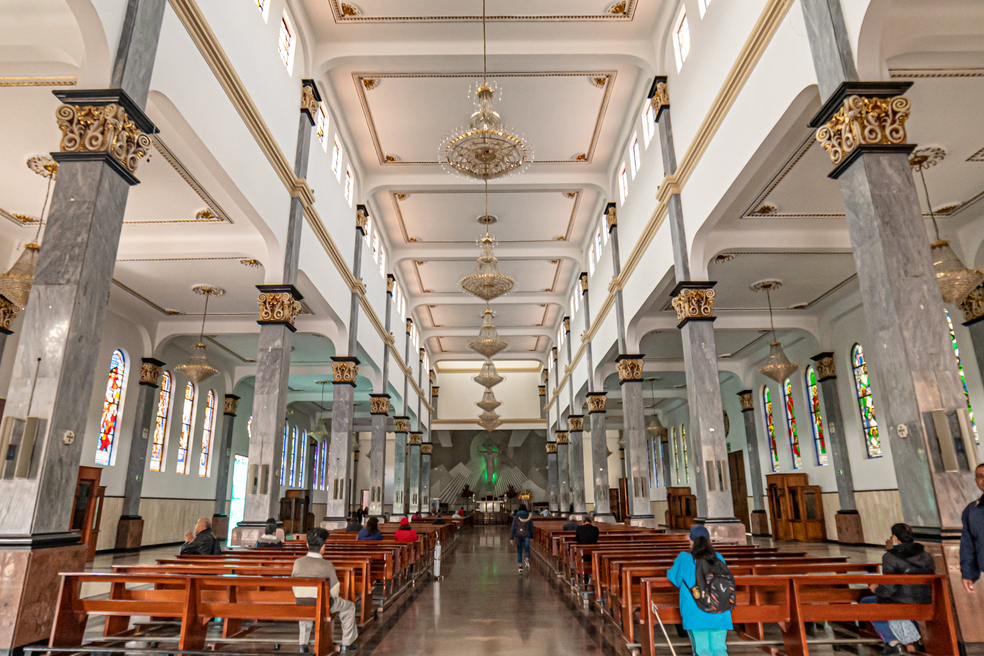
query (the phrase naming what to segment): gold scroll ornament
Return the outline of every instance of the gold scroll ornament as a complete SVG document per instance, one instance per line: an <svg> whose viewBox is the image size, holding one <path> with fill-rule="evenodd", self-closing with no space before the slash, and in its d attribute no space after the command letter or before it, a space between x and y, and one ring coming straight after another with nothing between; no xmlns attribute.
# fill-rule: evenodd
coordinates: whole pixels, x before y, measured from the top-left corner
<svg viewBox="0 0 984 656"><path fill-rule="evenodd" d="M903 96L887 98L870 98L854 95L844 99L841 109L823 126L818 129L816 138L828 152L833 164L840 164L844 158L860 146L869 145L901 145L907 143L905 123L909 115L911 104L910 100Z"/></svg>
<svg viewBox="0 0 984 656"><path fill-rule="evenodd" d="M146 155L151 146L150 137L139 129L129 117L122 105L112 104L100 106L81 106L62 104L56 110L56 123L63 132L60 144L60 151L72 153L91 152L106 152L119 162L131 173L136 172L140 159Z"/></svg>

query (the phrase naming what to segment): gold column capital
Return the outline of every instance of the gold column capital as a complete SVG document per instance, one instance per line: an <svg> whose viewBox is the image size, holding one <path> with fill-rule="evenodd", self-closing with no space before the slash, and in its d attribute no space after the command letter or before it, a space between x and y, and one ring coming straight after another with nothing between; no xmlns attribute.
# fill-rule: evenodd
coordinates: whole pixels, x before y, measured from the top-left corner
<svg viewBox="0 0 984 656"><path fill-rule="evenodd" d="M591 413L601 412L602 413L606 412L607 398L605 392L595 392L588 394L586 399L589 411Z"/></svg>
<svg viewBox="0 0 984 656"><path fill-rule="evenodd" d="M393 294L395 285L395 276L392 274L387 274L387 285L386 289L388 294Z"/></svg>
<svg viewBox="0 0 984 656"><path fill-rule="evenodd" d="M824 352L812 357L814 364L818 382L821 382L828 379L836 378L836 367L833 352Z"/></svg>
<svg viewBox="0 0 984 656"><path fill-rule="evenodd" d="M619 377L620 384L627 382L641 382L643 378L643 373L644 361L642 355L620 355L616 361L616 366Z"/></svg>
<svg viewBox="0 0 984 656"><path fill-rule="evenodd" d="M658 122L661 111L665 109L669 109L670 105L666 76L657 76L654 81L653 94L650 102L652 107L655 118Z"/></svg>
<svg viewBox="0 0 984 656"><path fill-rule="evenodd" d="M408 433L410 429L410 421L409 417L396 417L394 420L394 432L401 433Z"/></svg>
<svg viewBox="0 0 984 656"><path fill-rule="evenodd" d="M53 156L56 161L66 159L59 154L104 154L117 170L132 185L139 181L133 176L141 159L145 157L151 146L150 135L156 131L154 125L130 99L117 90L74 90L56 92L56 96L65 102L56 109L56 122L62 133L58 154Z"/></svg>
<svg viewBox="0 0 984 656"><path fill-rule="evenodd" d="M576 415L572 415L568 417L568 426L570 431L583 431L583 416Z"/></svg>
<svg viewBox="0 0 984 656"><path fill-rule="evenodd" d="M581 272L579 278L582 294L587 293L589 289L589 276L587 272Z"/></svg>
<svg viewBox="0 0 984 656"><path fill-rule="evenodd" d="M570 333L570 318L569 316L565 316L562 321L563 327L565 333Z"/></svg>
<svg viewBox="0 0 984 656"><path fill-rule="evenodd" d="M261 325L272 324L286 325L292 332L296 331L294 322L302 307L299 301L303 298L293 285L256 285L260 292L257 297L257 301L259 308L259 318L257 322Z"/></svg>
<svg viewBox="0 0 984 656"><path fill-rule="evenodd" d="M390 398L388 394L370 394L371 415L387 415L390 403Z"/></svg>
<svg viewBox="0 0 984 656"><path fill-rule="evenodd" d="M300 111L306 114L312 125L317 124L317 119L320 109L320 95L314 85L314 80L302 80L302 93L300 105Z"/></svg>
<svg viewBox="0 0 984 656"><path fill-rule="evenodd" d="M356 206L356 228L366 235L368 225L369 215L365 205L360 204Z"/></svg>
<svg viewBox="0 0 984 656"><path fill-rule="evenodd" d="M427 443L421 444L421 455L431 455L433 452L433 444Z"/></svg>
<svg viewBox="0 0 984 656"><path fill-rule="evenodd" d="M227 394L224 398L224 407L223 414L235 416L238 408L238 402L240 399L239 395Z"/></svg>
<svg viewBox="0 0 984 656"><path fill-rule="evenodd" d="M569 436L568 432L564 431L560 431L556 433L556 443L559 445L565 445L569 444Z"/></svg>
<svg viewBox="0 0 984 656"><path fill-rule="evenodd" d="M4 297L0 295L0 328L9 334L13 320L17 317L20 309L17 305L11 302Z"/></svg>
<svg viewBox="0 0 984 656"><path fill-rule="evenodd" d="M355 387L357 382L359 359L351 357L333 357L331 364L334 384L347 384Z"/></svg>
<svg viewBox="0 0 984 656"><path fill-rule="evenodd" d="M961 302L959 306L962 312L965 326L976 322L984 318L984 287L978 286L968 294L965 300Z"/></svg>
<svg viewBox="0 0 984 656"><path fill-rule="evenodd" d="M716 282L704 282L686 281L678 284L671 293L673 297L672 306L676 312L679 321L678 328L690 321L715 321L713 306L716 294L713 288Z"/></svg>
<svg viewBox="0 0 984 656"><path fill-rule="evenodd" d="M539 385L538 388L538 394L541 398L546 396L546 386L544 385Z"/></svg>
<svg viewBox="0 0 984 656"><path fill-rule="evenodd" d="M408 441L408 446L421 446L423 443L423 434L420 432L413 432L409 434Z"/></svg>
<svg viewBox="0 0 984 656"><path fill-rule="evenodd" d="M738 393L739 400L742 412L746 412L754 409L753 394L752 390L743 390Z"/></svg>
<svg viewBox="0 0 984 656"><path fill-rule="evenodd" d="M432 386L431 390L431 394L432 398L439 398L439 386L434 385L436 386Z"/></svg>
<svg viewBox="0 0 984 656"><path fill-rule="evenodd" d="M606 209L605 218L608 228L609 232L611 232L613 228L617 227L617 213L616 204L613 202L607 205Z"/></svg>
<svg viewBox="0 0 984 656"><path fill-rule="evenodd" d="M141 364L141 368L139 380L139 384L151 386L157 388L159 384L163 371L163 367L164 363L158 360L151 358L143 358Z"/></svg>
<svg viewBox="0 0 984 656"><path fill-rule="evenodd" d="M546 449L546 453L549 455L552 454L557 455L557 443L553 442L549 442L545 445Z"/></svg>

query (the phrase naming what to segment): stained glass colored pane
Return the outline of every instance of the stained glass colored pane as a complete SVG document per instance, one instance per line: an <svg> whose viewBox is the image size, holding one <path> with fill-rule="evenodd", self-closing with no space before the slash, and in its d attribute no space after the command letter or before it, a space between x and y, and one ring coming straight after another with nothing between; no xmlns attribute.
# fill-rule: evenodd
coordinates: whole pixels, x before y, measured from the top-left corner
<svg viewBox="0 0 984 656"><path fill-rule="evenodd" d="M214 426L216 418L216 395L214 390L210 390L207 396L206 411L204 422L202 444L200 457L199 474L200 477L207 477L210 473L210 463L211 449L214 432Z"/></svg>
<svg viewBox="0 0 984 656"><path fill-rule="evenodd" d="M305 484L305 475L307 467L308 441L307 433L306 430L301 433L301 451L298 487L304 488Z"/></svg>
<svg viewBox="0 0 984 656"><path fill-rule="evenodd" d="M177 465L177 473L184 474L189 474L190 466L188 455L192 437L194 406L196 395L196 388L194 384L190 382L186 386L184 403L182 413L182 418L181 433L179 443Z"/></svg>
<svg viewBox="0 0 984 656"><path fill-rule="evenodd" d="M777 447L775 437L775 431L773 411L771 399L771 393L768 387L765 386L762 393L763 405L765 416L766 429L770 452L772 472L779 472L779 461Z"/></svg>
<svg viewBox="0 0 984 656"><path fill-rule="evenodd" d="M169 371L164 371L161 380L154 434L149 467L151 471L164 471L165 461L167 431L173 386L173 378Z"/></svg>
<svg viewBox="0 0 984 656"><path fill-rule="evenodd" d="M866 360L862 348L858 343L852 349L852 370L862 426L864 433L867 452L870 458L882 457L878 427L869 380Z"/></svg>
<svg viewBox="0 0 984 656"><path fill-rule="evenodd" d="M313 452L312 488L313 489L320 489L320 472L319 468L320 462L320 443L315 442Z"/></svg>
<svg viewBox="0 0 984 656"><path fill-rule="evenodd" d="M951 318L948 311L944 310L949 331L950 338L957 364L962 386L966 401L973 434L976 443L980 442L970 398L965 376L962 366L960 354Z"/></svg>
<svg viewBox="0 0 984 656"><path fill-rule="evenodd" d="M288 428L285 424L283 439L280 478L280 484L282 487L285 483L285 477L288 459Z"/></svg>
<svg viewBox="0 0 984 656"><path fill-rule="evenodd" d="M666 485L670 485L671 483L667 477L666 465L667 449L667 444L665 440L660 442L659 447L659 466L662 479Z"/></svg>
<svg viewBox="0 0 984 656"><path fill-rule="evenodd" d="M100 426L100 430L95 457L95 465L113 465L115 443L119 425L120 409L122 394L125 385L126 367L126 361L125 356L121 350L115 350L111 358L111 365L106 388Z"/></svg>
<svg viewBox="0 0 984 656"><path fill-rule="evenodd" d="M802 459L798 437L797 427L790 380L787 378L782 387L786 421L791 450L794 469L802 469Z"/></svg>
<svg viewBox="0 0 984 656"><path fill-rule="evenodd" d="M675 427L671 429L671 443L673 462L673 468L677 485L681 484L679 456L679 446L678 439Z"/></svg>
<svg viewBox="0 0 984 656"><path fill-rule="evenodd" d="M813 367L809 366L806 371L806 383L810 406L810 413L818 464L822 466L829 464L820 407L819 391L816 373Z"/></svg>
<svg viewBox="0 0 984 656"><path fill-rule="evenodd" d="M297 476L297 466L300 448L299 439L299 433L296 425L292 430L290 467L290 486L292 487L296 486Z"/></svg>
<svg viewBox="0 0 984 656"><path fill-rule="evenodd" d="M686 483L689 484L689 461L688 446L685 426L681 424L681 439L683 459L683 471Z"/></svg>

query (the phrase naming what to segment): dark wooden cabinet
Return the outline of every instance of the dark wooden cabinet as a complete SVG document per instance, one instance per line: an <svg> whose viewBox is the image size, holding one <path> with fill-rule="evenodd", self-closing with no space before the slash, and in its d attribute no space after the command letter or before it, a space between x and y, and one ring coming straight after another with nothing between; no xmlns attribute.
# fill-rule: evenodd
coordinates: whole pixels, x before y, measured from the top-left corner
<svg viewBox="0 0 984 656"><path fill-rule="evenodd" d="M293 534L305 534L313 528L313 517L310 513L310 493L306 490L287 490L285 497L281 499L280 519L283 523L284 533Z"/></svg>
<svg viewBox="0 0 984 656"><path fill-rule="evenodd" d="M769 505L772 518L772 537L777 540L808 542L826 542L826 530L822 502L822 494L819 486L809 485L806 474L772 474L767 476Z"/></svg>
<svg viewBox="0 0 984 656"><path fill-rule="evenodd" d="M731 490L735 517L743 523L749 533L750 525L748 505L748 497L745 473L744 456L744 451L729 452L729 472L731 484Z"/></svg>
<svg viewBox="0 0 984 656"><path fill-rule="evenodd" d="M71 516L70 531L80 534L80 541L87 546L87 562L94 559L99 531L103 501L105 493L105 487L100 485L101 468L80 466Z"/></svg>
<svg viewBox="0 0 984 656"><path fill-rule="evenodd" d="M667 494L668 507L667 514L667 526L676 529L690 529L697 512L697 499L689 487L667 487Z"/></svg>

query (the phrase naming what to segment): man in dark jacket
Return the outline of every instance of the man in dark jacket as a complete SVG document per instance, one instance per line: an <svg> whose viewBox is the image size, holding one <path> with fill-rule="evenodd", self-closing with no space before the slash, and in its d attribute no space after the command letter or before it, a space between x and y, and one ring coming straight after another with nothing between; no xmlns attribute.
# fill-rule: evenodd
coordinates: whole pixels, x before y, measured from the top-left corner
<svg viewBox="0 0 984 656"><path fill-rule="evenodd" d="M210 520L201 517L196 524L193 532L190 531L185 534L185 541L180 550L180 555L214 555L221 554L221 547L219 542L212 533Z"/></svg>
<svg viewBox="0 0 984 656"><path fill-rule="evenodd" d="M598 528L594 526L590 517L586 517L582 525L577 527L575 531L575 537L577 544L590 545L597 544L600 532Z"/></svg>
<svg viewBox="0 0 984 656"><path fill-rule="evenodd" d="M566 531L576 531L579 525L575 517L572 515L568 517L568 521L563 524L561 530Z"/></svg>
<svg viewBox="0 0 984 656"><path fill-rule="evenodd" d="M517 556L520 572L529 567L530 547L530 541L533 535L533 517L527 510L525 505L520 505L511 525L510 536L510 544L514 544L517 549Z"/></svg>
<svg viewBox="0 0 984 656"><path fill-rule="evenodd" d="M883 555L882 574L917 574L930 575L935 573L935 563L933 558L921 544L915 542L911 527L900 522L892 527L892 548ZM892 585L871 586L875 596L862 598L859 603L918 604L928 604L932 602L932 594L930 585ZM882 654L905 653L904 648L886 621L872 621L873 626L887 645Z"/></svg>
<svg viewBox="0 0 984 656"><path fill-rule="evenodd" d="M359 511L353 512L345 529L346 532L354 532L358 533L362 530L362 526L360 518L358 513L361 513L361 508Z"/></svg>
<svg viewBox="0 0 984 656"><path fill-rule="evenodd" d="M964 509L962 516L962 530L960 546L960 563L963 585L968 594L973 594L975 588L974 584L979 578L984 567L984 494L978 499L972 502ZM975 467L975 481L978 488L984 493L984 462Z"/></svg>

